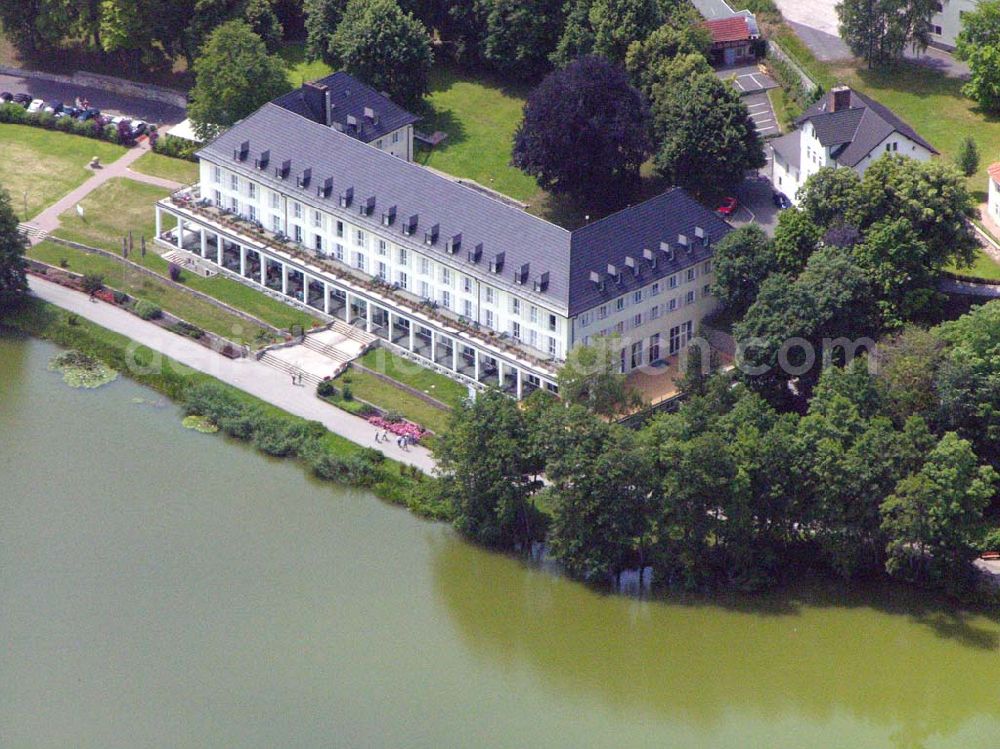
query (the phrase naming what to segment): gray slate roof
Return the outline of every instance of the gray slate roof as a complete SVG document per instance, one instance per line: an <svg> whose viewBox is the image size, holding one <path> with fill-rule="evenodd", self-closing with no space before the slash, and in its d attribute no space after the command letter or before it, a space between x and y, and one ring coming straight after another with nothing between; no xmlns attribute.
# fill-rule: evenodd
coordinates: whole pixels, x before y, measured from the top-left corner
<svg viewBox="0 0 1000 749"><path fill-rule="evenodd" d="M662 252L655 272L642 262L643 248L657 250L661 241L676 242L678 233L694 238L694 226L701 226L713 241L730 231L729 225L678 188L571 232L422 167L379 150L272 103L239 122L198 152L201 156L333 214L350 215L349 221L398 235L398 242L416 244L492 286L511 289L573 316L601 302L695 263L712 253L707 247L693 253L675 252L676 260L668 264ZM623 286L607 283L604 293L588 278L591 271L605 272L609 263L624 268L626 254L637 258L643 272L638 279L625 272ZM417 230L409 237L403 235L401 226L412 215L419 216ZM535 296L532 285L546 271L550 276L547 290ZM516 286L513 275L524 263L530 265L527 283ZM397 218L389 229L381 225L382 213L395 205ZM453 255L446 254L446 241L461 233L461 249ZM359 215L358 205L373 195L376 203L370 216ZM351 207L341 208L338 196L347 188L354 188ZM424 232L438 224L440 238L431 246L426 245ZM489 264L500 253L505 254L501 273L490 273ZM249 141L249 155L243 162L233 157L243 141ZM268 167L260 171L254 161L264 150L270 151ZM333 188L328 198L316 193L328 177L333 177ZM274 173L286 159L291 161L289 176L283 180ZM312 170L310 184L298 188L297 179L307 167ZM482 260L474 263L467 254L482 243Z"/></svg>
<svg viewBox="0 0 1000 749"><path fill-rule="evenodd" d="M800 168L801 154L801 131L797 129L785 135L768 141L769 145L777 154L781 156L785 163L796 168Z"/></svg>
<svg viewBox="0 0 1000 749"><path fill-rule="evenodd" d="M830 97L826 96L811 106L795 123L800 127L807 121L811 121L816 131L817 137L824 146L840 147L839 151L834 150L834 158L843 166L854 167L887 137L894 132L898 132L934 153L939 153L910 126L885 106L852 89L850 107L836 112L828 111Z"/></svg>
<svg viewBox="0 0 1000 749"><path fill-rule="evenodd" d="M339 71L313 82L329 89L331 102L334 106L332 121L340 123L344 132L368 143L420 119L371 87L361 82L346 72ZM280 97L273 102L279 106L321 124L327 124L323 109L312 106L303 93L303 86ZM366 108L373 109L377 116L377 121L365 120L364 113ZM358 124L357 128L348 127L348 116L354 117Z"/></svg>

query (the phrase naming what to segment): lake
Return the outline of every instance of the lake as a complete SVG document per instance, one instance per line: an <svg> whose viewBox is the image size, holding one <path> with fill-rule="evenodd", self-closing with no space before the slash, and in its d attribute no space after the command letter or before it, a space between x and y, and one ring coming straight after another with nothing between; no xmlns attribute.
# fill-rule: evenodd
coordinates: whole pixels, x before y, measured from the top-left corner
<svg viewBox="0 0 1000 749"><path fill-rule="evenodd" d="M177 406L125 379L94 391L70 389L46 365L58 349L44 342L0 335L0 747L534 747L994 747L1000 744L1000 626L988 617L952 613L902 590L867 589L851 593L816 583L791 592L722 602L646 600L605 595L547 572L467 545L445 526L421 520L366 493L315 481L296 463L267 459L239 442L183 429Z"/></svg>

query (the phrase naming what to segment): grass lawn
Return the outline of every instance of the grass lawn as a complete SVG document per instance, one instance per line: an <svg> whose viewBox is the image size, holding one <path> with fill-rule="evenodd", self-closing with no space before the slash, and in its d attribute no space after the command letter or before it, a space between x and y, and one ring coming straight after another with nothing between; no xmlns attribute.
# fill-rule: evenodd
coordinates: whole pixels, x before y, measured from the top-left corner
<svg viewBox="0 0 1000 749"><path fill-rule="evenodd" d="M148 152L131 165L131 169L138 172L170 180L184 184L189 184L199 181L199 167L197 163L152 152Z"/></svg>
<svg viewBox="0 0 1000 749"><path fill-rule="evenodd" d="M371 374L354 368L346 371L336 379L337 387L349 386L355 397L362 399L385 410L396 411L404 417L438 434L444 433L448 426L450 413L437 408L397 387L378 378Z"/></svg>
<svg viewBox="0 0 1000 749"><path fill-rule="evenodd" d="M962 275L980 278L991 281L1000 281L1000 265L983 251L977 249L975 259L971 267L965 267L949 266L946 270Z"/></svg>
<svg viewBox="0 0 1000 749"><path fill-rule="evenodd" d="M103 164L110 163L124 154L126 149L120 146L75 135L22 125L0 124L0 141L3 145L0 163L0 184L11 193L14 208L20 220L30 218L84 182L92 174L86 166L93 156L98 156ZM27 211L25 211L25 193L27 193Z"/></svg>
<svg viewBox="0 0 1000 749"><path fill-rule="evenodd" d="M359 360L359 364L369 369L386 375L402 383L427 394L448 406L457 407L469 396L467 386L409 360L396 355L387 349L379 347L369 351Z"/></svg>
<svg viewBox="0 0 1000 749"><path fill-rule="evenodd" d="M219 309L210 303L140 272L129 269L126 265L110 258L85 252L46 241L31 248L27 256L58 267L63 260L67 261L66 269L79 273L95 273L103 275L107 285L154 304L199 327L230 339L252 341L260 331L242 319Z"/></svg>
<svg viewBox="0 0 1000 749"><path fill-rule="evenodd" d="M471 178L483 185L523 201L535 200L540 191L535 180L509 164L514 133L521 119L527 88L517 88L440 65L431 70L430 89L427 101L431 109L416 126L423 132L431 133L438 130L448 133L448 138L433 149L420 148L415 156L418 162L456 176Z"/></svg>
<svg viewBox="0 0 1000 749"><path fill-rule="evenodd" d="M290 87L297 88L307 81L315 80L335 72L332 68L321 60L309 62L306 58L304 42L291 42L282 46L277 53L287 66Z"/></svg>

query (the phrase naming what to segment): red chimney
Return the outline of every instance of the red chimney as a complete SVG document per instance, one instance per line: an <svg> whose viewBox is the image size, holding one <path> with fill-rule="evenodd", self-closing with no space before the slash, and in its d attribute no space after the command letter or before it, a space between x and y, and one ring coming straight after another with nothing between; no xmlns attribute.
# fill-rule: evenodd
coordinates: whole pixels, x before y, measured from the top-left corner
<svg viewBox="0 0 1000 749"><path fill-rule="evenodd" d="M829 94L828 112L835 112L850 108L851 104L851 89L847 86L839 86L832 89Z"/></svg>

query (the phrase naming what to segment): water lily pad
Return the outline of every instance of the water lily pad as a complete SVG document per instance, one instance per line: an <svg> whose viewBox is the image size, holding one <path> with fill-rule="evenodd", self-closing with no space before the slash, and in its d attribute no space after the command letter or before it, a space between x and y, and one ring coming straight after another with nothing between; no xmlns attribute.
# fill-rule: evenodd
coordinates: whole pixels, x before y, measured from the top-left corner
<svg viewBox="0 0 1000 749"><path fill-rule="evenodd" d="M182 424L185 428L192 429L202 433L214 433L219 431L219 428L205 417L198 415L190 415L183 419Z"/></svg>
<svg viewBox="0 0 1000 749"><path fill-rule="evenodd" d="M99 361L79 351L71 350L57 355L49 363L48 368L53 371L60 371L66 384L75 388L97 388L114 381L118 376L118 372Z"/></svg>

